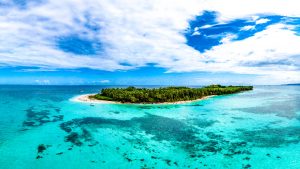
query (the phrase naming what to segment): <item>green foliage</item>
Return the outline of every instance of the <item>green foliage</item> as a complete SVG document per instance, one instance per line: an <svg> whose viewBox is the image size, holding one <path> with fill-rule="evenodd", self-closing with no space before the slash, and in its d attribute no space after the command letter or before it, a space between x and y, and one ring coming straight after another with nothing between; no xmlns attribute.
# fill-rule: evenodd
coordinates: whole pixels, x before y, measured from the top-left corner
<svg viewBox="0 0 300 169"><path fill-rule="evenodd" d="M104 100L113 101L113 99L109 97L104 96L99 94L97 94L93 96L88 96L91 98L100 100Z"/></svg>
<svg viewBox="0 0 300 169"><path fill-rule="evenodd" d="M251 86L227 86L215 85L211 85L201 88L176 87L153 88L155 89L129 87L127 88L110 88L102 89L101 93L92 96L93 98L101 100L106 100L123 102L138 103L152 103L173 102L180 101L193 100L212 95L217 95L230 94L239 92L244 91L251 90L254 88Z"/></svg>
<svg viewBox="0 0 300 169"><path fill-rule="evenodd" d="M204 88L223 88L227 86L222 86L218 84L215 84L207 86Z"/></svg>

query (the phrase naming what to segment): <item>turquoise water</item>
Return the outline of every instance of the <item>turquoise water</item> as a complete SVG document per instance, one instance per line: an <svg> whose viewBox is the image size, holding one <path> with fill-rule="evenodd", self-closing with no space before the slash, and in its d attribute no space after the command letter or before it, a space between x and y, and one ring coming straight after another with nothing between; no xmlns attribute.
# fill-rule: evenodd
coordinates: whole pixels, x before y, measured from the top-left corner
<svg viewBox="0 0 300 169"><path fill-rule="evenodd" d="M218 96L205 100L186 104L174 105L129 105L107 104L92 104L72 102L71 98L79 94L94 93L100 90L100 86L0 86L0 169L42 169L46 168L57 169L83 169L128 168L132 169L139 168L187 168L236 169L241 168L262 169L300 169L300 86L257 86L253 91L223 96Z"/></svg>

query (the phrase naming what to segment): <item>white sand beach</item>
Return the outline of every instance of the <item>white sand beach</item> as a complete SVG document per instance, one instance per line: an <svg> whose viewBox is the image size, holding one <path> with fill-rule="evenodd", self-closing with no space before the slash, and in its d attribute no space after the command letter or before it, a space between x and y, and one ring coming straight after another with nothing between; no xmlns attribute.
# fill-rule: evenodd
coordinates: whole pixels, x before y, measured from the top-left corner
<svg viewBox="0 0 300 169"><path fill-rule="evenodd" d="M193 100L182 101L172 102L155 103L125 103L114 101L100 100L89 97L95 95L96 93L92 94L86 94L77 96L71 99L71 101L87 103L108 104L182 104L194 102L207 99L212 97L216 95L206 96L204 97L199 99Z"/></svg>

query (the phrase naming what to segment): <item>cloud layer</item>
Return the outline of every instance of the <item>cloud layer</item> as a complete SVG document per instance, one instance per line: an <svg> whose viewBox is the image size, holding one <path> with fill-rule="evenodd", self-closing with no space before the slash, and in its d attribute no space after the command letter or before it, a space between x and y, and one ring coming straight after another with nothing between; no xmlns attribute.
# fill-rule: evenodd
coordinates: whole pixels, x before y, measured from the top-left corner
<svg viewBox="0 0 300 169"><path fill-rule="evenodd" d="M189 0L185 1L177 0L155 0L151 1L133 0L129 1L119 0L67 0L61 1L49 0L0 1L0 66L4 67L11 66L21 66L36 67L42 70L69 69L86 68L111 71L132 69L150 64L155 66L164 68L169 72L193 72L197 71L218 72L230 72L242 74L257 74L260 78L256 79L260 83L291 83L300 81L300 35L300 18L299 2L292 0L253 0L249 1L231 0ZM191 37L195 37L193 43L188 43ZM208 10L208 15L204 17Z"/></svg>

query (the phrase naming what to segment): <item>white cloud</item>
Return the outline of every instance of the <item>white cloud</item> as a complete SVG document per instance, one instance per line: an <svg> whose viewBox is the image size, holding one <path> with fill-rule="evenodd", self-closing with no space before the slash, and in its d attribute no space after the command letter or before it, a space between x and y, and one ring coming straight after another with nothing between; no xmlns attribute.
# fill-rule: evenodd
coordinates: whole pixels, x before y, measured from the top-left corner
<svg viewBox="0 0 300 169"><path fill-rule="evenodd" d="M164 67L170 72L210 71L260 74L261 76L268 77L278 74L297 78L299 66L266 64L257 68L253 65L270 61L288 60L292 57L300 54L298 48L300 40L287 25L274 25L252 37L239 41L232 41L236 35L228 35L221 40L221 44L204 53L200 53L186 44L186 40L183 33L188 26L188 22L204 10L210 10L219 12L219 21L223 23L233 19L242 18L252 18L257 24L266 23L267 19L259 19L258 14L274 14L288 16L300 17L299 2L294 0L253 0L249 1L231 0L189 0L185 1L177 0L155 0L151 1L133 0L129 1L119 0L67 0L61 1L49 0L44 4L32 6L27 9L12 8L0 10L0 65L9 66L37 66L43 70L61 68L73 69L80 68L88 68L111 71L132 69L152 63L159 67ZM72 34L76 34L101 41L103 45L103 52L96 55L76 55L58 50L54 41L55 37L65 36ZM92 31L85 27L84 23L91 22L101 28L99 32ZM250 30L255 28L247 25L241 30ZM197 29L209 28L211 25L204 25ZM283 77L282 81L289 80ZM198 34L198 29L194 34ZM128 63L123 65L120 63Z"/></svg>
<svg viewBox="0 0 300 169"><path fill-rule="evenodd" d="M300 81L299 62L300 52L300 48L296 47L300 45L300 36L298 36L286 26L282 24L277 24L268 27L266 30L257 33L253 36L242 41L234 41L214 47L209 51L203 54L216 64L223 65L218 68L225 70L238 73L255 74L264 75L262 76L269 80L271 76L273 80L276 76L276 80L277 83L281 80L285 82L292 81ZM216 67L216 71L220 71ZM273 84L276 81L272 81Z"/></svg>
<svg viewBox="0 0 300 169"><path fill-rule="evenodd" d="M101 80L100 83L110 83L110 80Z"/></svg>
<svg viewBox="0 0 300 169"><path fill-rule="evenodd" d="M233 19L238 18L247 17L251 17L257 19L257 15L261 14L265 14L289 16L299 17L300 16L300 12L298 8L299 4L300 6L300 1L292 0L263 0L265 1L257 0L243 0L245 1L237 0L211 0L206 2L204 6L206 6L204 8L208 10L218 11L220 14L220 16L219 20L224 21Z"/></svg>
<svg viewBox="0 0 300 169"><path fill-rule="evenodd" d="M220 40L220 43L228 43L237 38L237 35L233 34L228 34Z"/></svg>
<svg viewBox="0 0 300 169"><path fill-rule="evenodd" d="M241 32L242 31L254 30L255 28L255 26L247 25L249 26L245 26L241 28Z"/></svg>
<svg viewBox="0 0 300 169"><path fill-rule="evenodd" d="M180 32L188 26L187 19L199 12L197 8L189 8L193 2L185 3L181 2L170 5L167 1L163 3L159 1L151 3L147 1L143 2L137 1L133 1L130 3L122 1L117 2L107 1L95 1L91 0L85 1L77 0L75 1L71 0L61 1L51 0L46 4L32 7L27 10L21 10L14 8L7 13L0 15L0 27L2 31L0 33L0 63L5 63L6 65L33 66L56 68L75 68L86 67L94 69L109 70L124 70L144 65L148 63L157 63L172 62L173 59L183 59L185 54L189 54L195 57L199 54L187 45L185 45L185 39ZM53 38L69 34L77 34L99 39L104 43L104 53L96 56L80 56L62 52L55 45ZM82 23L88 20L84 17L88 12L91 17L91 19L101 27L101 31L96 33L85 28ZM134 66L124 66L118 63L128 63ZM169 12L165 15L166 10ZM178 54L175 53L180 50Z"/></svg>
<svg viewBox="0 0 300 169"><path fill-rule="evenodd" d="M192 36L195 36L200 35L202 34L198 31L194 31L196 32L193 32Z"/></svg>
<svg viewBox="0 0 300 169"><path fill-rule="evenodd" d="M270 21L269 19L264 18L262 19L256 20L256 22L254 23L258 24L262 24L266 23Z"/></svg>
<svg viewBox="0 0 300 169"><path fill-rule="evenodd" d="M199 29L205 29L210 28L216 25L203 25L205 26L197 27Z"/></svg>

